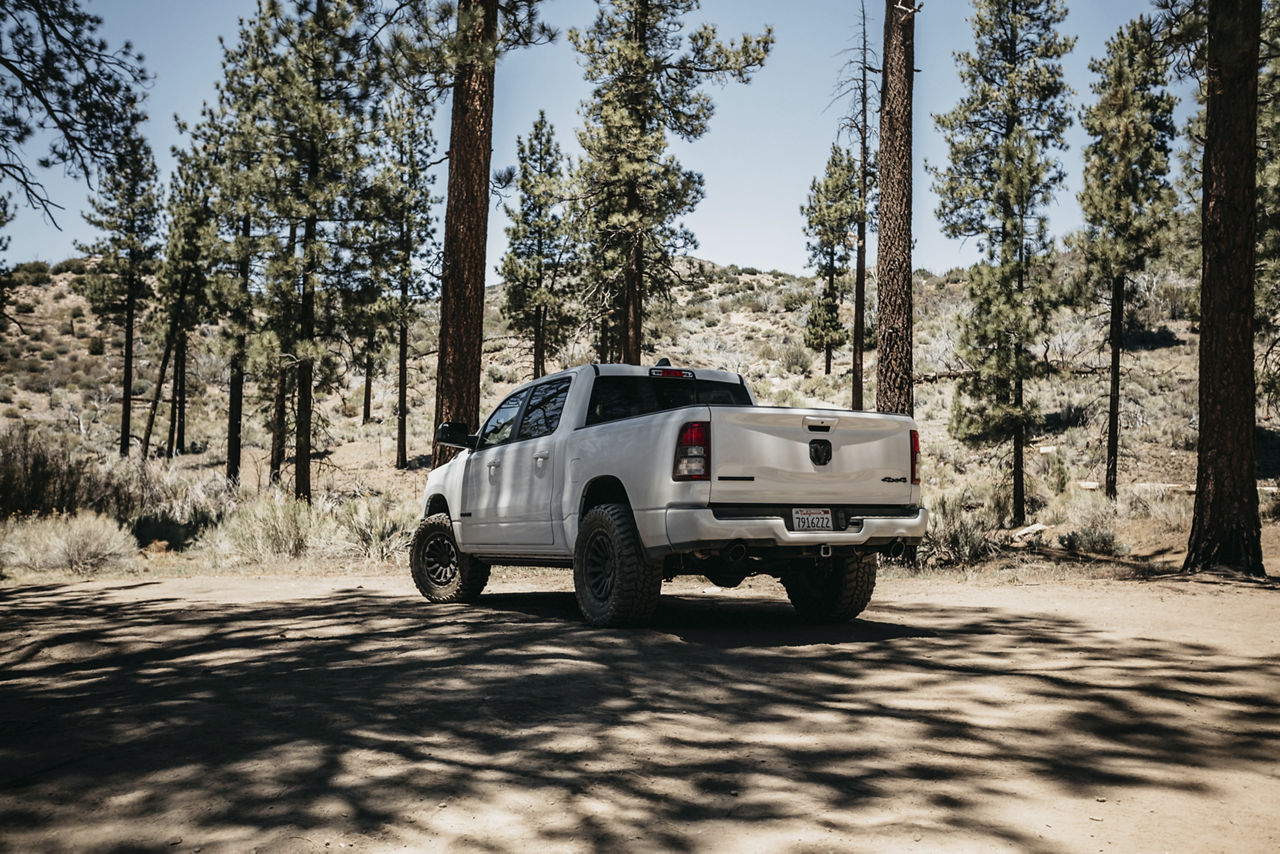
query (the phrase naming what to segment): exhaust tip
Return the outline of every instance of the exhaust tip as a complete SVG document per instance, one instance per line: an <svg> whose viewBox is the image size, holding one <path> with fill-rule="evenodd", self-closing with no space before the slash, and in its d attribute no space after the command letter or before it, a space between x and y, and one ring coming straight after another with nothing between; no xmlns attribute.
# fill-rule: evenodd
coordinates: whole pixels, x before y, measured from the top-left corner
<svg viewBox="0 0 1280 854"><path fill-rule="evenodd" d="M902 557L905 552L905 545L901 539L898 539L889 544L885 550L885 554L891 558L896 559Z"/></svg>
<svg viewBox="0 0 1280 854"><path fill-rule="evenodd" d="M725 549L723 553L724 558L730 562L737 563L746 559L748 551L746 544L741 542L735 542Z"/></svg>

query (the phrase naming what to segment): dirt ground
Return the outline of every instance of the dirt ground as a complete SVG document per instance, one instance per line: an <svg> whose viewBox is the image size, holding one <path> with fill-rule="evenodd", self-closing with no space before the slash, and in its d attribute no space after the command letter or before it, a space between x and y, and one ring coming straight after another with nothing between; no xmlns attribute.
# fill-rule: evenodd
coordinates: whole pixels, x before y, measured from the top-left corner
<svg viewBox="0 0 1280 854"><path fill-rule="evenodd" d="M690 578L669 588L654 628L628 631L590 630L578 617L565 573L501 572L477 606L427 606L405 578L187 578L0 588L0 851L419 851L970 851L1280 851L1280 590L1215 579L1069 582L1017 586L914 579L882 580L865 618L841 627L798 624L778 587L764 580L727 592Z"/></svg>

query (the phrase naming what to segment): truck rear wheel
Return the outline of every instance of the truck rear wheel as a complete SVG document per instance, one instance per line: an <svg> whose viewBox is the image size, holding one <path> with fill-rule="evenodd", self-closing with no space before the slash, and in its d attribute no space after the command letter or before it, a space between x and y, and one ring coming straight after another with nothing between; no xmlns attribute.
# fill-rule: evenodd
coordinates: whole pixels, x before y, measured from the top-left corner
<svg viewBox="0 0 1280 854"><path fill-rule="evenodd" d="M619 504L605 504L593 508L584 516L575 545L574 562L574 582L576 597L583 616L592 626L609 627L641 624L651 619L659 599L662 580L662 564L646 559L629 507Z"/></svg>
<svg viewBox="0 0 1280 854"><path fill-rule="evenodd" d="M844 622L861 613L869 603L875 586L877 566L877 555L872 553L820 559L791 567L780 576L789 598L798 613L805 619L816 622Z"/></svg>
<svg viewBox="0 0 1280 854"><path fill-rule="evenodd" d="M427 600L436 603L471 602L479 596L489 580L490 567L461 552L458 548L448 514L441 513L429 516L421 522L413 538L410 551L410 565L412 577L418 589Z"/></svg>

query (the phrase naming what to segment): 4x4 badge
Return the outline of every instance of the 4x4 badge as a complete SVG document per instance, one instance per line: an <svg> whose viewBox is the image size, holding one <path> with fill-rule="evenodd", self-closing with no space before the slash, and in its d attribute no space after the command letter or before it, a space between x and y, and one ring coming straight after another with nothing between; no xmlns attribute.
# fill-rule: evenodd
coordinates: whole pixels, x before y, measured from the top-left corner
<svg viewBox="0 0 1280 854"><path fill-rule="evenodd" d="M819 466L828 464L832 458L832 446L829 440L821 439L815 439L810 441L809 446L809 455L811 460L814 464Z"/></svg>

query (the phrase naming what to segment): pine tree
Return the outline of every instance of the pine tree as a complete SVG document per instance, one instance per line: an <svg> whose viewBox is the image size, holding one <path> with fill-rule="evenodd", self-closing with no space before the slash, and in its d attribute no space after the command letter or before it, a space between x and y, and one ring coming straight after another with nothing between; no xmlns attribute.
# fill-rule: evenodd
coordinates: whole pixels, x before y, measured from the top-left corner
<svg viewBox="0 0 1280 854"><path fill-rule="evenodd" d="M1111 355L1105 490L1108 497L1115 501L1117 489L1120 384L1127 278L1145 267L1148 259L1158 251L1160 232L1167 224L1173 201L1167 176L1173 133L1174 98L1167 92L1167 60L1153 34L1151 21L1142 16L1126 25L1106 45L1106 56L1092 61L1089 69L1099 77L1091 88L1099 101L1083 113L1083 125L1093 139L1086 151L1085 176L1080 201L1087 223L1085 249L1090 275L1099 289L1110 295L1109 343Z"/></svg>
<svg viewBox="0 0 1280 854"><path fill-rule="evenodd" d="M278 178L277 150L271 146L267 122L265 72L275 62L268 11L265 7L252 20L241 20L235 44L223 44L223 78L218 84L217 103L204 109L202 119L192 132L194 146L198 146L209 173L211 204L220 238L213 255L209 299L222 322L218 325L229 367L226 478L235 484L240 476L245 387L251 336L255 331L252 293L265 291L264 268L276 244L275 226L266 197ZM279 366L279 355L272 359L272 368Z"/></svg>
<svg viewBox="0 0 1280 854"><path fill-rule="evenodd" d="M138 100L134 90L148 79L129 43L112 51L98 33L103 20L82 10L80 0L6 0L3 6L4 31L0 65L0 180L14 181L29 205L39 208L52 222L57 207L24 157L24 145L42 130L41 141L48 141L48 153L37 161L44 168L62 164L75 177L88 177L96 167L113 168L121 135L128 130Z"/></svg>
<svg viewBox="0 0 1280 854"><path fill-rule="evenodd" d="M156 165L149 145L140 132L146 117L135 104L125 133L119 143L114 168L107 171L98 192L89 198L91 212L84 215L85 221L103 234L96 242L78 247L87 253L101 256L93 274L80 279L86 297L98 315L120 325L124 334L121 422L119 444L119 456L128 457L130 448L135 334L140 311L152 292L148 278L155 270L159 255L160 197Z"/></svg>
<svg viewBox="0 0 1280 854"><path fill-rule="evenodd" d="M1254 361L1254 291L1256 236L1258 97L1261 0L1208 0L1205 57L1206 118L1203 168L1201 318L1199 361L1199 429L1196 495L1184 571L1192 572L1223 565L1253 575L1264 575L1258 498Z"/></svg>
<svg viewBox="0 0 1280 854"><path fill-rule="evenodd" d="M858 162L850 152L833 143L823 176L812 180L806 204L800 209L806 220L805 233L808 238L809 262L825 285L814 299L805 333L805 346L825 353L825 373L830 375L833 349L847 341L847 335L839 319L838 306L842 294L838 279L849 272L850 251L849 236L859 214Z"/></svg>
<svg viewBox="0 0 1280 854"><path fill-rule="evenodd" d="M264 4L277 59L261 69L266 96L262 129L275 149L279 173L266 196L267 205L287 226L292 237L289 255L280 257L273 304L294 318L292 337L296 402L294 444L295 497L310 502L315 392L327 374L328 342L335 335L344 284L349 281L340 225L349 215L348 205L361 191L367 157L364 147L369 99L377 95L374 68L367 56L368 37L361 6L350 0L294 0L290 15L278 2Z"/></svg>
<svg viewBox="0 0 1280 854"><path fill-rule="evenodd" d="M567 191L563 156L554 136L554 129L541 111L527 140L517 137L519 166L517 180L518 208L504 207L512 223L507 229L508 249L498 269L505 285L503 311L514 330L531 341L533 350L533 379L546 374L547 353L561 346L568 338L573 317L566 295L567 278L572 272L574 248L563 212Z"/></svg>
<svg viewBox="0 0 1280 854"><path fill-rule="evenodd" d="M1260 382L1273 402L1280 398L1280 264L1280 2L1268 0L1263 7L1261 66L1258 86L1257 157L1257 250L1256 315L1259 332L1266 335L1269 342L1261 367Z"/></svg>
<svg viewBox="0 0 1280 854"><path fill-rule="evenodd" d="M184 436L176 426L185 423L186 341L199 324L210 319L207 301L210 293L209 276L216 239L215 217L210 202L208 182L212 170L197 151L174 151L178 163L169 191L165 259L156 281L157 311L165 328L163 355L157 376L154 395L142 441L142 458L147 458L154 421L171 357L176 354L174 370L174 393L171 398L171 422L174 439L166 448L166 458L185 449Z"/></svg>
<svg viewBox="0 0 1280 854"><path fill-rule="evenodd" d="M1065 175L1052 151L1065 148L1064 134L1071 120L1060 60L1075 42L1056 33L1067 14L1061 0L976 0L972 19L976 51L957 55L960 76L968 91L953 111L934 118L949 144L949 164L933 172L940 203L936 213L948 237L977 237L988 264L969 280L968 294L973 308L962 326L960 353L973 370L960 382L952 416L952 432L970 441L1002 440L1012 442L1012 523L1021 525L1026 519L1023 450L1036 408L1024 391L1038 364L1030 348L1044 331L1055 296L1035 262L1051 248L1044 211ZM886 282L881 271L881 335L890 324L885 316Z"/></svg>
<svg viewBox="0 0 1280 854"><path fill-rule="evenodd" d="M912 267L912 150L915 18L921 7L896 0L886 0L885 15L878 166L880 195L877 276L877 370L876 407L878 411L911 414L914 407Z"/></svg>
<svg viewBox="0 0 1280 854"><path fill-rule="evenodd" d="M857 143L857 187L854 242L855 267L854 280L854 322L852 340L852 409L864 409L864 366L867 255L866 250L868 226L874 227L873 216L878 167L870 145L876 134L869 118L869 109L873 94L872 64L875 57L869 45L865 0L860 0L858 41L854 58L846 66L850 73L840 86L841 94L850 98L850 111L844 121L844 130Z"/></svg>
<svg viewBox="0 0 1280 854"><path fill-rule="evenodd" d="M699 7L697 0L600 0L596 21L588 31L571 31L568 37L585 62L587 79L595 85L590 100L583 104L585 127L578 136L585 153L577 179L584 202L579 222L590 251L591 278L603 292L589 296L601 305L599 358L641 363L645 301L664 292L677 275L671 264L675 254L697 245L691 232L675 222L702 199L702 178L667 155L668 133L690 142L704 135L713 112L712 100L700 89L705 82L747 81L763 65L773 42L772 30L727 44L718 41L715 27L707 24L685 37L681 17Z"/></svg>

